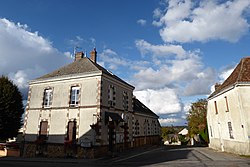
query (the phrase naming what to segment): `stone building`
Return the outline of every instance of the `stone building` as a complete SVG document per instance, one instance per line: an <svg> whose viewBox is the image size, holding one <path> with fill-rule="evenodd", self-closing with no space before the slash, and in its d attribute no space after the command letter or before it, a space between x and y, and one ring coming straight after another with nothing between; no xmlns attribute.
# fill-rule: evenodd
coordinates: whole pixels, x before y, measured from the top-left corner
<svg viewBox="0 0 250 167"><path fill-rule="evenodd" d="M104 153L116 151L121 151L128 148L151 144L158 144L160 135L160 125L158 121L158 116L150 110L137 99L133 95L134 87L97 64L97 53L95 49L90 52L90 58L86 57L83 52L76 53L74 62L59 69L34 80L29 83L28 99L25 116L24 127L24 136L25 140L24 145L23 156L38 156L61 157L70 156L90 158L103 155Z"/></svg>
<svg viewBox="0 0 250 167"><path fill-rule="evenodd" d="M215 87L215 91L210 95L208 99L207 122L208 126L210 143L209 142L209 147L219 150L239 154L246 155L250 155L250 96L250 56L242 59L231 74L220 86L218 83Z"/></svg>

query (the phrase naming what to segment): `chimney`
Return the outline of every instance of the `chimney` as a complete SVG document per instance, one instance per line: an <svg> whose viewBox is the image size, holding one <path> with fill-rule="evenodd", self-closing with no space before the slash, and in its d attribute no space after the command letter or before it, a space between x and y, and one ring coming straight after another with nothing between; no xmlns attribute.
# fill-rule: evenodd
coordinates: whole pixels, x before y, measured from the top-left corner
<svg viewBox="0 0 250 167"><path fill-rule="evenodd" d="M97 52L95 47L93 50L93 51L90 52L90 58L95 64L96 62L97 56Z"/></svg>
<svg viewBox="0 0 250 167"><path fill-rule="evenodd" d="M84 53L82 52L78 52L76 53L75 54L75 61L82 59L84 57Z"/></svg>
<svg viewBox="0 0 250 167"><path fill-rule="evenodd" d="M218 83L216 83L214 87L215 87L215 91L222 85Z"/></svg>

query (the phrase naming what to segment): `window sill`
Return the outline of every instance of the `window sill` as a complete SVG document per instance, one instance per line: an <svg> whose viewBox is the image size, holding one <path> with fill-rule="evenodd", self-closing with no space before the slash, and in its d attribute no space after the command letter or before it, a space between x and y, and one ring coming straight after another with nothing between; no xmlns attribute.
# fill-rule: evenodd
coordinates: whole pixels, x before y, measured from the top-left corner
<svg viewBox="0 0 250 167"><path fill-rule="evenodd" d="M51 106L43 106L44 110L45 109L53 108Z"/></svg>
<svg viewBox="0 0 250 167"><path fill-rule="evenodd" d="M68 106L71 108L75 108L79 107L79 105L75 105L71 104Z"/></svg>

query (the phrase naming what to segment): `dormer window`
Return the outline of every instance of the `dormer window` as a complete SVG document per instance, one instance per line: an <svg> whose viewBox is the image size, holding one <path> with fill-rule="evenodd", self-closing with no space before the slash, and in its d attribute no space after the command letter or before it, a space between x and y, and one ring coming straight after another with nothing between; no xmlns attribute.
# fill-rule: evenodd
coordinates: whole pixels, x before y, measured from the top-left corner
<svg viewBox="0 0 250 167"><path fill-rule="evenodd" d="M71 87L70 102L70 106L78 106L79 102L79 98L80 88L79 86L74 86L72 87Z"/></svg>
<svg viewBox="0 0 250 167"><path fill-rule="evenodd" d="M50 87L49 89L45 89L44 91L43 106L46 108L51 106L52 102L52 90Z"/></svg>

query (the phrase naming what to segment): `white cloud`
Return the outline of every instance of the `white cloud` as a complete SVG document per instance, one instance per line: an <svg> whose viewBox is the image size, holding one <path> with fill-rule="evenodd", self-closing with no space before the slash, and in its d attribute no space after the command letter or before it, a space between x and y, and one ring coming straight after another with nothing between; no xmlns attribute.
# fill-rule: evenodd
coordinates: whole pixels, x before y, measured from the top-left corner
<svg viewBox="0 0 250 167"><path fill-rule="evenodd" d="M153 11L153 17L156 18L160 18L162 16L162 12L161 9L157 8Z"/></svg>
<svg viewBox="0 0 250 167"><path fill-rule="evenodd" d="M23 25L19 23L16 24L4 18L0 19L0 68L1 74L7 75L22 89L27 89L27 81L31 79L35 79L37 77L53 70L71 61L70 59L65 56L52 46L52 42L44 38L37 33L39 32L33 32L29 31L27 25Z"/></svg>
<svg viewBox="0 0 250 167"><path fill-rule="evenodd" d="M190 82L187 85L184 90L183 95L187 96L198 95L205 95L209 93L210 91L209 87L213 84L215 83L216 79L216 74L215 70L209 68L201 72L196 75L196 79L194 79Z"/></svg>
<svg viewBox="0 0 250 167"><path fill-rule="evenodd" d="M182 119L178 118L159 118L159 123L160 121L161 126L169 126L178 124L182 124L183 125L182 121L184 121Z"/></svg>
<svg viewBox="0 0 250 167"><path fill-rule="evenodd" d="M236 67L237 66L231 66L231 65L227 67L221 71L218 75L218 79L219 79L218 83L221 84L228 78ZM210 94L214 92L215 90L215 85L217 83L213 83L215 84L210 87Z"/></svg>
<svg viewBox="0 0 250 167"><path fill-rule="evenodd" d="M143 40L139 40L141 41L136 41L137 48L141 51L142 55L147 53L152 56L151 66L149 66L140 70L133 75L134 84L138 90L149 89L161 89L167 86L182 85L190 82L196 79L201 78L209 82L212 77L212 73L209 73L203 76L201 75L206 73L204 66L199 55L199 51L186 51L180 46L170 46L170 47L163 45L153 45ZM208 85L203 85L201 86L205 87Z"/></svg>
<svg viewBox="0 0 250 167"><path fill-rule="evenodd" d="M20 70L15 73L11 73L10 72L9 77L19 88L23 89L28 87L28 82L27 84L28 78L27 73L25 71L21 70Z"/></svg>
<svg viewBox="0 0 250 167"><path fill-rule="evenodd" d="M175 90L167 88L163 88L165 89L154 90L152 89L148 89L140 91L135 91L134 94L139 100L157 114L162 114L177 113L181 111L182 109L181 103L179 98L175 92Z"/></svg>
<svg viewBox="0 0 250 167"><path fill-rule="evenodd" d="M81 36L78 35L76 36L72 39L70 39L66 40L67 44L72 48L72 51L74 47L77 47L77 50L86 51L86 49L90 49L88 48L92 49L96 46L96 42L95 38L92 37L88 38L84 38Z"/></svg>
<svg viewBox="0 0 250 167"><path fill-rule="evenodd" d="M114 51L110 49L106 49L104 50L103 51L103 52L99 54L99 56L105 67L106 64L108 64L108 67L107 68L111 70L115 70L119 67L117 66L126 66L128 65L127 61L119 57L117 53Z"/></svg>
<svg viewBox="0 0 250 167"><path fill-rule="evenodd" d="M220 2L210 0L208 1L192 2L189 0L169 0L165 15L162 16L159 21L154 21L153 25L162 25L163 27L160 31L160 35L165 42L183 42L202 41L202 42L210 40L223 40L227 41L234 42L238 41L242 36L248 32L249 25L245 17L244 13L250 6L250 1L242 0L227 1L223 3L218 3Z"/></svg>
<svg viewBox="0 0 250 167"><path fill-rule="evenodd" d="M145 67L149 65L149 62L145 61L133 61L124 58L119 55L114 50L106 48L99 54L100 61L98 61L99 64L100 62L102 66L105 67L110 70L117 70L119 66L120 68L124 67L127 67L129 71L130 70L141 70L147 68Z"/></svg>
<svg viewBox="0 0 250 167"><path fill-rule="evenodd" d="M153 54L155 56L160 56L177 55L178 57L182 57L185 56L185 50L181 47L183 46L178 45L174 45L170 44L166 45L153 45L148 42L144 40L136 40L135 43L137 48L138 48L142 55L144 55L148 53Z"/></svg>
<svg viewBox="0 0 250 167"><path fill-rule="evenodd" d="M233 67L229 66L231 67L227 68L220 73L219 76L220 81L219 82L221 83L225 81L230 75L232 73L236 66Z"/></svg>
<svg viewBox="0 0 250 167"><path fill-rule="evenodd" d="M137 23L141 25L141 26L145 26L147 22L147 21L143 19L139 19L138 21L137 19Z"/></svg>
<svg viewBox="0 0 250 167"><path fill-rule="evenodd" d="M131 82L135 85L136 89L134 93L138 99L140 99L143 103L160 116L162 125L167 125L175 124L182 125L186 123L186 114L190 106L190 102L184 103L180 97L186 97L202 95L206 95L210 93L209 86L210 85L214 84L216 77L215 71L211 68L205 68L201 58L199 50L189 51L184 50L181 45L154 45L142 40L137 40L135 43L138 49L143 55L152 60L149 66L139 70L134 74Z"/></svg>

